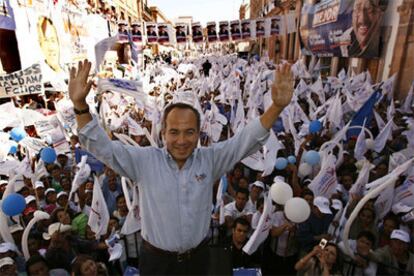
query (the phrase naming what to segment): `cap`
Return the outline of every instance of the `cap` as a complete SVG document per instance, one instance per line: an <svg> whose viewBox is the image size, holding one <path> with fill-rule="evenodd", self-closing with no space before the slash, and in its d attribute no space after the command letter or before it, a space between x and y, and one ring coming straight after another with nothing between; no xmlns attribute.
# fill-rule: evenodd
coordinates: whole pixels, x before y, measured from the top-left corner
<svg viewBox="0 0 414 276"><path fill-rule="evenodd" d="M14 224L10 226L9 227L10 234L11 232L12 234L16 232L24 230L24 228L19 224Z"/></svg>
<svg viewBox="0 0 414 276"><path fill-rule="evenodd" d="M36 198L32 195L30 195L25 198L26 205L33 201L36 201Z"/></svg>
<svg viewBox="0 0 414 276"><path fill-rule="evenodd" d="M34 186L35 188L36 189L41 187L44 188L44 185L42 181L36 181Z"/></svg>
<svg viewBox="0 0 414 276"><path fill-rule="evenodd" d="M263 182L259 181L255 181L253 184L253 186L255 186L263 189L264 191L265 187L265 186Z"/></svg>
<svg viewBox="0 0 414 276"><path fill-rule="evenodd" d="M17 252L17 248L14 244L7 242L5 242L0 244L0 253L5 253L9 251L12 251Z"/></svg>
<svg viewBox="0 0 414 276"><path fill-rule="evenodd" d="M0 180L0 186L3 185L7 185L8 183L8 181L6 180Z"/></svg>
<svg viewBox="0 0 414 276"><path fill-rule="evenodd" d="M15 263L13 259L9 257L5 257L1 259L0 260L0 268L7 265L14 265Z"/></svg>
<svg viewBox="0 0 414 276"><path fill-rule="evenodd" d="M391 239L397 239L406 243L410 243L410 237L408 233L406 231L398 229L395 229L391 234Z"/></svg>
<svg viewBox="0 0 414 276"><path fill-rule="evenodd" d="M397 215L401 213L406 213L412 210L414 208L409 206L408 206L400 202L398 202L392 206L392 212Z"/></svg>
<svg viewBox="0 0 414 276"><path fill-rule="evenodd" d="M56 190L53 188L48 188L47 190L46 188L45 195L46 195L51 192L55 192L56 194Z"/></svg>
<svg viewBox="0 0 414 276"><path fill-rule="evenodd" d="M58 222L56 223L52 223L54 224L49 225L48 229L48 233L43 233L43 235L42 235L45 240L49 240L53 234L59 230L59 233L67 232L72 230L71 225L62 224Z"/></svg>
<svg viewBox="0 0 414 276"><path fill-rule="evenodd" d="M132 22L131 26L138 26L142 24L139 22L133 21L135 22Z"/></svg>
<svg viewBox="0 0 414 276"><path fill-rule="evenodd" d="M57 195L57 199L58 198L62 196L68 196L67 192L61 191L63 192L59 192Z"/></svg>
<svg viewBox="0 0 414 276"><path fill-rule="evenodd" d="M333 199L332 202L332 203L331 207L336 210L341 210L343 209L343 205L342 201L341 201L337 199Z"/></svg>
<svg viewBox="0 0 414 276"><path fill-rule="evenodd" d="M127 22L123 20L119 20L121 21L118 21L118 25L127 25Z"/></svg>
<svg viewBox="0 0 414 276"><path fill-rule="evenodd" d="M332 212L329 207L330 205L329 200L325 197L319 196L314 198L313 203L320 211L321 213L326 214L332 214Z"/></svg>

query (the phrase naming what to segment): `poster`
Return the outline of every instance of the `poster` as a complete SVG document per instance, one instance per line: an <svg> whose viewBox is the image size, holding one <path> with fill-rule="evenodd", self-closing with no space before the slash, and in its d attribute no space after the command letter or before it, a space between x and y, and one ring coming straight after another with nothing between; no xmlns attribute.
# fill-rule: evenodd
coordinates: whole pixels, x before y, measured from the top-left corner
<svg viewBox="0 0 414 276"><path fill-rule="evenodd" d="M207 38L208 42L213 42L217 41L218 38L217 37L216 22L208 22L207 25Z"/></svg>
<svg viewBox="0 0 414 276"><path fill-rule="evenodd" d="M169 27L167 24L160 23L157 25L158 29L158 43L162 44L166 44L170 42Z"/></svg>
<svg viewBox="0 0 414 276"><path fill-rule="evenodd" d="M261 18L263 19L257 19L256 22L256 36L257 38L264 37L265 35L265 19Z"/></svg>
<svg viewBox="0 0 414 276"><path fill-rule="evenodd" d="M251 20L243 20L242 19L241 24L242 39L250 39L252 36L251 24Z"/></svg>
<svg viewBox="0 0 414 276"><path fill-rule="evenodd" d="M374 58L379 56L380 28L382 17L388 3L387 0L327 0L314 5L306 4L302 10L300 30L300 35L302 47L309 52L318 56L362 57L365 58Z"/></svg>
<svg viewBox="0 0 414 276"><path fill-rule="evenodd" d="M231 21L230 24L231 37L233 41L236 41L241 39L241 34L240 21L238 20L233 20L235 21Z"/></svg>
<svg viewBox="0 0 414 276"><path fill-rule="evenodd" d="M198 22L192 24L192 38L194 43L198 43L203 41L203 34L201 24Z"/></svg>
<svg viewBox="0 0 414 276"><path fill-rule="evenodd" d="M155 23L150 22L146 23L146 31L147 39L148 43L154 43L158 41L157 26L157 24Z"/></svg>
<svg viewBox="0 0 414 276"><path fill-rule="evenodd" d="M0 98L4 98L16 96L35 94L44 93L44 88L42 84L42 74L40 64L33 64L33 65L23 70L18 71L5 75L0 75Z"/></svg>
<svg viewBox="0 0 414 276"><path fill-rule="evenodd" d="M177 43L184 43L186 42L187 32L186 34L187 29L187 25L184 23L177 23L175 27L176 35L176 39Z"/></svg>
<svg viewBox="0 0 414 276"><path fill-rule="evenodd" d="M219 40L222 42L226 42L230 40L229 29L229 25L228 21L222 21L220 22L219 23Z"/></svg>
<svg viewBox="0 0 414 276"><path fill-rule="evenodd" d="M142 43L142 24L139 22L133 22L131 25L131 33L132 41L135 43Z"/></svg>

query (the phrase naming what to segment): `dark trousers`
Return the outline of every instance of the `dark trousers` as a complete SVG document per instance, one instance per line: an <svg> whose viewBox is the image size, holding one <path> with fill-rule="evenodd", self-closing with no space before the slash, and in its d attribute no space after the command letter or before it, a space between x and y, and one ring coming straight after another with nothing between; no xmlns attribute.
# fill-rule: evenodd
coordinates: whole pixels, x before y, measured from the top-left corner
<svg viewBox="0 0 414 276"><path fill-rule="evenodd" d="M209 259L209 249L207 243L206 245L201 246L187 259L179 261L176 256L166 255L160 254L149 249L144 246L141 247L141 254L139 260L139 265L140 275L208 275Z"/></svg>

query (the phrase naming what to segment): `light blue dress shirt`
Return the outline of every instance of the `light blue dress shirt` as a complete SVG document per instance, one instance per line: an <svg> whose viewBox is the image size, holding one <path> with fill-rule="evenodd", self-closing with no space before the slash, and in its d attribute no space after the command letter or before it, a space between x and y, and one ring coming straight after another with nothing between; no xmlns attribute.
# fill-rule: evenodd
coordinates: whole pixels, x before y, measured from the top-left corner
<svg viewBox="0 0 414 276"><path fill-rule="evenodd" d="M184 252L195 247L207 236L211 217L212 189L214 182L227 172L232 169L235 164L245 157L258 151L266 141L270 132L264 128L258 118L247 124L244 129L232 138L208 147L196 148L193 153L187 160L181 170L165 148L160 149L152 147L139 147L127 146L118 141L111 141L103 129L99 125L95 118L80 130L79 135L81 144L98 159L120 174L129 178L139 184L139 195L140 213L142 221L142 238L154 246L164 250L176 252Z"/></svg>

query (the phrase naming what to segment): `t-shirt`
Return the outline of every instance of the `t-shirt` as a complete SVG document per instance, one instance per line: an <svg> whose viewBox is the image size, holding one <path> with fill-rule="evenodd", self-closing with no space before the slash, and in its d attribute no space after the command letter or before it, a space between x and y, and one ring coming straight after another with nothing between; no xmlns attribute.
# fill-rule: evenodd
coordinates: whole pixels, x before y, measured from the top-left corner
<svg viewBox="0 0 414 276"><path fill-rule="evenodd" d="M278 241L276 246L275 251L278 256L291 256L295 254L296 252L296 247L294 246L290 243L289 244L288 252L286 252L286 247L288 246L288 242L294 238L292 237L288 240L289 236L289 231L285 231L278 237ZM272 225L275 227L279 227L288 222L284 215L283 211L278 211L274 213L273 212L272 221Z"/></svg>
<svg viewBox="0 0 414 276"><path fill-rule="evenodd" d="M252 215L254 212L253 206L251 203L247 202L243 210L241 211L239 211L236 207L236 203L235 201L225 205L224 211L224 215L227 216L229 216L235 219L242 216L248 215Z"/></svg>

